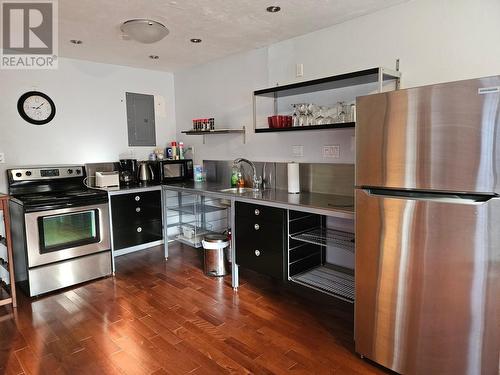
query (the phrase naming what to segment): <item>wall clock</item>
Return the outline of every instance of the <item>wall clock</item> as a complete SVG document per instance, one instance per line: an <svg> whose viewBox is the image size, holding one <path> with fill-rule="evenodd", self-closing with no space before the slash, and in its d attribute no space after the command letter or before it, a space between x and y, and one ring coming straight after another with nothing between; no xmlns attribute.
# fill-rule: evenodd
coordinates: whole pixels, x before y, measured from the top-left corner
<svg viewBox="0 0 500 375"><path fill-rule="evenodd" d="M49 96L41 92L35 91L30 91L22 95L19 99L17 104L18 112L23 119L28 122L35 125L43 125L49 123L54 118L56 111L55 104Z"/></svg>

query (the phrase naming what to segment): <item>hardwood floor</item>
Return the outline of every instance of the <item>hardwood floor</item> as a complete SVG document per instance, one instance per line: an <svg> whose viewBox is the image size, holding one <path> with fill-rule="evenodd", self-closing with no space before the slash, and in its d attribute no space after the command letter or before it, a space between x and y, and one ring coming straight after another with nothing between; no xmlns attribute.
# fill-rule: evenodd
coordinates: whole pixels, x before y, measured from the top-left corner
<svg viewBox="0 0 500 375"><path fill-rule="evenodd" d="M103 279L41 298L29 300L20 293L19 306L14 319L7 318L11 308L3 308L0 313L7 317L0 321L0 374L213 374L238 373L271 374L295 373L300 374L384 374L383 370L361 359L354 353L352 337L353 316L352 305L309 292L299 294L275 281L251 272L241 271L242 285L235 294L230 287L230 278L207 278L202 273L200 252L186 246L174 245L170 257L165 263L160 247L117 258L117 277Z"/></svg>

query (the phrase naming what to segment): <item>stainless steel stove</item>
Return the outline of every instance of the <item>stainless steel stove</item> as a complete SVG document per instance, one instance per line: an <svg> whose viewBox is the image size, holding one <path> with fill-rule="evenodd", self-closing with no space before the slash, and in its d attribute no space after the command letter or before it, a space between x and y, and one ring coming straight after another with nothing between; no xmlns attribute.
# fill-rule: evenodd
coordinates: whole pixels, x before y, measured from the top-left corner
<svg viewBox="0 0 500 375"><path fill-rule="evenodd" d="M108 197L106 192L88 188L84 185L85 171L82 166L48 166L11 169L7 170L9 187L9 192L13 197L10 204L16 280L24 291L30 296L34 296L52 291L111 274L111 256Z"/></svg>

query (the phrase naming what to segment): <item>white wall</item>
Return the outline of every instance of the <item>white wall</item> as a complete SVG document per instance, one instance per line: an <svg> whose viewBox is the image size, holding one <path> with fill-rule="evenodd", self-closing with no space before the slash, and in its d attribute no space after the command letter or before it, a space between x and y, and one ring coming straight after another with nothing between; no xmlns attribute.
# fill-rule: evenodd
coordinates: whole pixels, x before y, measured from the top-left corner
<svg viewBox="0 0 500 375"><path fill-rule="evenodd" d="M0 165L0 191L6 191L5 169L14 166L40 164L53 164L82 163L118 160L120 154L127 155L131 153L139 158L146 158L154 147L128 147L125 92L132 92L159 95L165 98L165 117L156 115L156 129L157 145L164 147L166 143L175 137L175 111L173 75L169 73L61 58L57 70L10 71L0 70L0 152L5 153L6 163ZM56 106L56 116L52 122L44 126L33 126L21 119L17 111L17 100L25 92L34 89L47 93L54 101Z"/></svg>
<svg viewBox="0 0 500 375"><path fill-rule="evenodd" d="M195 146L197 162L206 159L230 159L243 156L256 160L319 162L332 162L321 155L321 145L340 144L342 156L334 162L354 162L354 151L351 146L354 129L342 130L307 132L255 134L250 130L247 134L247 143L243 145L240 138L232 135L207 137L206 145L202 144L201 137L180 135L180 131L191 128L191 119L199 117L215 117L218 125L230 127L252 126L252 91L274 85L295 82L295 63L304 63L305 80L379 66L394 68L396 58L400 58L403 75L403 88L434 83L500 74L500 0L414 0L407 3L312 33L275 44L268 47L251 51L175 73L177 129L179 138ZM291 152L292 145L304 145L304 158L294 158Z"/></svg>

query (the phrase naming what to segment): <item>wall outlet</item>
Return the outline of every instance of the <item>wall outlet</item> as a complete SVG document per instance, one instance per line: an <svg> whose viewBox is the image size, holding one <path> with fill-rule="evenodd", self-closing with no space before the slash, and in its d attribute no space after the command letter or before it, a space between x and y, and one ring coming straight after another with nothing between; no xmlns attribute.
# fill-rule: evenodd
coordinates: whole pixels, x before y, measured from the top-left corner
<svg viewBox="0 0 500 375"><path fill-rule="evenodd" d="M0 153L0 163L5 163L5 155L4 153Z"/></svg>
<svg viewBox="0 0 500 375"><path fill-rule="evenodd" d="M304 146L302 145L293 145L292 148L292 155L296 157L303 157L304 153Z"/></svg>
<svg viewBox="0 0 500 375"><path fill-rule="evenodd" d="M327 145L323 146L323 157L328 158L340 158L340 145Z"/></svg>
<svg viewBox="0 0 500 375"><path fill-rule="evenodd" d="M303 77L304 73L304 68L302 63L298 63L297 65L296 63L296 77Z"/></svg>

